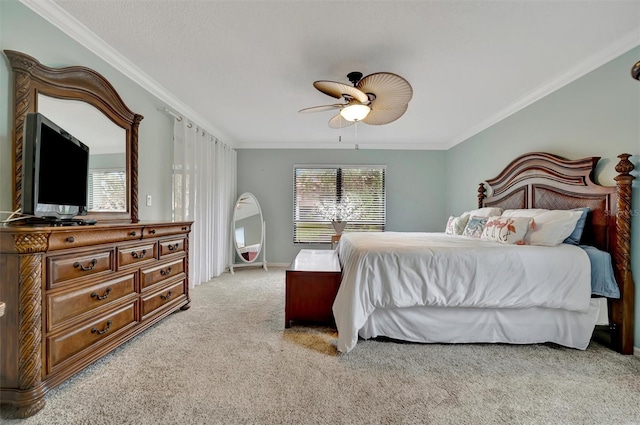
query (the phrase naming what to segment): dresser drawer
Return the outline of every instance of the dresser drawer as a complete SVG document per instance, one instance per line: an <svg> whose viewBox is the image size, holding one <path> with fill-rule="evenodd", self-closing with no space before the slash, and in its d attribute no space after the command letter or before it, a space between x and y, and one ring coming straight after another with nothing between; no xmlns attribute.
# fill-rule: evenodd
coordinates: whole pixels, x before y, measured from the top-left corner
<svg viewBox="0 0 640 425"><path fill-rule="evenodd" d="M136 318L137 300L131 303L113 311L109 314L103 316L98 319L87 322L59 335L47 336L47 372L50 373L61 363L84 350L116 335L117 335L136 324Z"/></svg>
<svg viewBox="0 0 640 425"><path fill-rule="evenodd" d="M144 226L143 233L143 238L148 238L165 236L181 234L187 234L190 230L190 223L159 223L157 224L149 224Z"/></svg>
<svg viewBox="0 0 640 425"><path fill-rule="evenodd" d="M106 250L96 251L78 254L73 254L50 257L47 258L48 285L49 289L59 284L70 280L94 275L105 272L115 272L114 249L104 249Z"/></svg>
<svg viewBox="0 0 640 425"><path fill-rule="evenodd" d="M164 263L150 268L141 270L141 286L142 290L162 281L169 279L174 278L185 271L185 257L173 261Z"/></svg>
<svg viewBox="0 0 640 425"><path fill-rule="evenodd" d="M177 301L185 298L185 291L184 289L186 282L185 278L167 286L160 290L142 296L142 320L144 320L150 315L166 306L173 304Z"/></svg>
<svg viewBox="0 0 640 425"><path fill-rule="evenodd" d="M51 295L46 295L47 311L47 331L50 331L60 324L68 320L72 319L92 310L103 306L110 305L128 295L136 293L135 280L135 274L128 274L111 280L83 288L61 292Z"/></svg>
<svg viewBox="0 0 640 425"><path fill-rule="evenodd" d="M97 243L108 243L135 240L140 240L142 237L142 226L121 227L115 228L111 227L89 226L75 226L51 233L49 237L49 250L55 250L95 245Z"/></svg>
<svg viewBox="0 0 640 425"><path fill-rule="evenodd" d="M164 240L160 241L160 258L179 253L185 252L185 239L183 238L178 239Z"/></svg>
<svg viewBox="0 0 640 425"><path fill-rule="evenodd" d="M121 247L118 248L118 269L133 264L140 264L158 259L157 250L157 244L153 242L150 242L145 244L138 244L133 246Z"/></svg>

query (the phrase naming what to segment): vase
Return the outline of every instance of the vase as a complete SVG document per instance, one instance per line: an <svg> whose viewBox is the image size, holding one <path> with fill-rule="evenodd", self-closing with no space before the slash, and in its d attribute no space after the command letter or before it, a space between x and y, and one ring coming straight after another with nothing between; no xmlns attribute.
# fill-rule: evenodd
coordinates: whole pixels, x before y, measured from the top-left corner
<svg viewBox="0 0 640 425"><path fill-rule="evenodd" d="M336 233L336 235L341 235L347 223L347 221L343 221L339 220L338 221L334 220L333 219L332 224Z"/></svg>

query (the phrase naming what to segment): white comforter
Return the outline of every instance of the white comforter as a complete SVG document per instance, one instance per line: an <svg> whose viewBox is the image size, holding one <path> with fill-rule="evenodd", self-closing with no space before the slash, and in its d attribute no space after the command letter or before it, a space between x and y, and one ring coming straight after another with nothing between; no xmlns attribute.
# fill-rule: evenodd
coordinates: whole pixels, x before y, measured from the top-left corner
<svg viewBox="0 0 640 425"><path fill-rule="evenodd" d="M563 245L552 247L510 245L461 236L452 236L441 233L424 233L372 232L368 233L348 233L343 235L337 249L343 268L342 282L333 306L333 310L338 330L338 351L347 352L356 346L359 330L376 307L385 309L420 306L493 308L517 308L540 307L583 312L588 311L591 294L590 277L590 264L587 254L577 246Z"/></svg>

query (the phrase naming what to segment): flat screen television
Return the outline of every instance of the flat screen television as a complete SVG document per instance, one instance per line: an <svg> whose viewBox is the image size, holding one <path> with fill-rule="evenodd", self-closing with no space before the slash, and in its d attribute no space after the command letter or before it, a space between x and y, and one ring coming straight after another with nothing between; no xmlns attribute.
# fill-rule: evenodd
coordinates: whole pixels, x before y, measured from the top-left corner
<svg viewBox="0 0 640 425"><path fill-rule="evenodd" d="M71 223L82 221L72 218L87 214L88 197L89 147L40 113L27 113L24 125L22 174L22 214L55 224L67 222Z"/></svg>

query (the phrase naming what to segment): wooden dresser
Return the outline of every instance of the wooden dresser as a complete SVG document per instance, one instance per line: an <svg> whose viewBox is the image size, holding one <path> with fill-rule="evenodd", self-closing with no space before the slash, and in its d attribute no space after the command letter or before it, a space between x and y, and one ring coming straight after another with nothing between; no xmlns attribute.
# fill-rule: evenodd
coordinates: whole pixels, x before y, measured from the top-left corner
<svg viewBox="0 0 640 425"><path fill-rule="evenodd" d="M176 310L189 308L188 261L188 237L192 222L170 223L136 223L57 227L15 226L0 227L0 300L6 303L5 315L0 318L0 401L13 417L28 417L44 407L44 396L49 390Z"/></svg>

